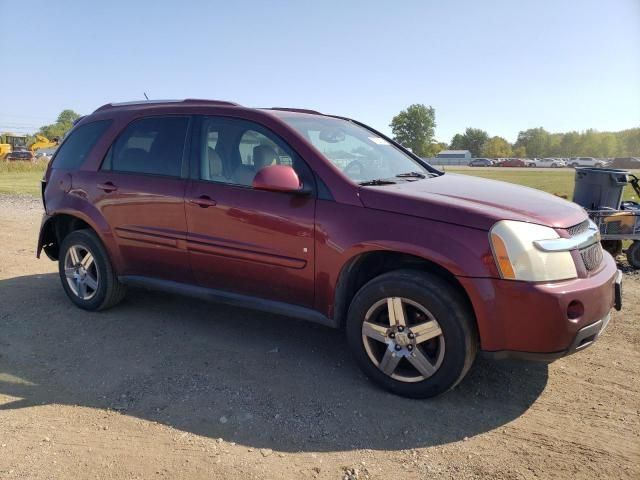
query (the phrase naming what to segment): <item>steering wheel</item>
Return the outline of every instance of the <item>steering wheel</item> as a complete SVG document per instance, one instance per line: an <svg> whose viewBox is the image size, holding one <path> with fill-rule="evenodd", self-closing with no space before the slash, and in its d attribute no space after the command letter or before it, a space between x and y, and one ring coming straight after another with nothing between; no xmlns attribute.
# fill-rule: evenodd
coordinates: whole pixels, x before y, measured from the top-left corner
<svg viewBox="0 0 640 480"><path fill-rule="evenodd" d="M343 171L346 175L355 180L363 180L365 173L365 167L363 163L358 160L354 160L349 163L344 169Z"/></svg>

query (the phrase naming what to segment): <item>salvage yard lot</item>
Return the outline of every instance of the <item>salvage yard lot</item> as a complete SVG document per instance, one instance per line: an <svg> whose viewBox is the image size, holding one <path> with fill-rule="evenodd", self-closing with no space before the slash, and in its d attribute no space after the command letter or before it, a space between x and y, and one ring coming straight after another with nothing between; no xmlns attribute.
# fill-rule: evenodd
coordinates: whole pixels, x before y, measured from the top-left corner
<svg viewBox="0 0 640 480"><path fill-rule="evenodd" d="M0 385L0 479L43 479L54 478L335 479L441 478L452 479L543 479L640 478L640 323L640 275L625 268L624 311L615 312L608 328L596 346L551 364L477 361L465 381L453 391L433 400L417 401L395 397L368 383L350 358L343 333L285 318L135 289L121 305L103 313L85 312L74 307L62 292L55 263L33 257L42 210L37 196L0 194ZM454 169L482 176L498 175L560 193L572 183L573 171ZM0 189L38 194L41 172L0 173Z"/></svg>

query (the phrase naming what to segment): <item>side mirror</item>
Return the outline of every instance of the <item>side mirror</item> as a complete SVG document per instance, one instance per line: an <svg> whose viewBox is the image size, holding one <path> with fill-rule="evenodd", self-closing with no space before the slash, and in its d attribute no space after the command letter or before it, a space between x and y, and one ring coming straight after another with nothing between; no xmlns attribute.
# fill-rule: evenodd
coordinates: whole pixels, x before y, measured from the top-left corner
<svg viewBox="0 0 640 480"><path fill-rule="evenodd" d="M287 165L269 165L259 170L254 177L252 184L254 189L278 192L306 193L302 185L298 176L292 167Z"/></svg>

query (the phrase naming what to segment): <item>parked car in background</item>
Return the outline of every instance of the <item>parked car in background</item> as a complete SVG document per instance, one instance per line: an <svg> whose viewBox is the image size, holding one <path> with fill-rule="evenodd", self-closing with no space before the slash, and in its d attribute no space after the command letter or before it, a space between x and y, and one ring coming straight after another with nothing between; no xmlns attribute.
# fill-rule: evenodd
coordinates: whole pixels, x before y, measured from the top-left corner
<svg viewBox="0 0 640 480"><path fill-rule="evenodd" d="M525 167L526 165L525 161L521 159L517 158L509 158L505 160L498 164L498 166L503 167Z"/></svg>
<svg viewBox="0 0 640 480"><path fill-rule="evenodd" d="M34 156L32 152L27 150L19 150L21 151L16 151L9 153L6 157L6 161L34 161Z"/></svg>
<svg viewBox="0 0 640 480"><path fill-rule="evenodd" d="M474 167L490 167L494 165L494 163L492 160L485 158L474 158L469 164L469 166Z"/></svg>
<svg viewBox="0 0 640 480"><path fill-rule="evenodd" d="M528 167L556 168L565 167L566 163L562 160L557 158L535 158L526 162Z"/></svg>
<svg viewBox="0 0 640 480"><path fill-rule="evenodd" d="M602 168L606 167L608 162L602 159L591 157L574 157L569 159L569 166L574 168L577 167L593 167Z"/></svg>
<svg viewBox="0 0 640 480"><path fill-rule="evenodd" d="M57 147L53 147L55 148L45 148L37 150L35 154L37 160L38 159L42 158L46 158L49 160L51 159L55 152Z"/></svg>
<svg viewBox="0 0 640 480"><path fill-rule="evenodd" d="M595 341L609 322L611 307L621 308L621 275L613 258L600 247L599 234L582 207L540 191L511 184L439 171L389 138L359 122L302 109L254 109L223 101L187 100L106 104L78 122L61 144L46 171L42 185L44 215L36 252L57 261L62 288L75 306L92 312L112 307L123 299L128 285L145 286L269 312L287 315L341 329L355 358L368 377L394 393L410 397L431 397L455 387L468 372L478 351L497 358L553 359L582 350ZM261 324L243 321L231 326L234 336L252 336Z"/></svg>
<svg viewBox="0 0 640 480"><path fill-rule="evenodd" d="M609 165L611 168L630 169L640 169L640 158L634 157L616 157L611 161Z"/></svg>

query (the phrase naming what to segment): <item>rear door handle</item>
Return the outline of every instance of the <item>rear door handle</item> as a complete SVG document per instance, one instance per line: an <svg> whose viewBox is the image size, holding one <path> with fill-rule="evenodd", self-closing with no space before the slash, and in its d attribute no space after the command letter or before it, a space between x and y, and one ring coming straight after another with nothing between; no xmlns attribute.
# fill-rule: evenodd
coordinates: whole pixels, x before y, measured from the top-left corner
<svg viewBox="0 0 640 480"><path fill-rule="evenodd" d="M217 202L206 195L202 195L201 197L189 199L188 202L199 206L202 208L206 208L214 206L218 205L217 204Z"/></svg>
<svg viewBox="0 0 640 480"><path fill-rule="evenodd" d="M116 186L111 182L106 182L104 183L96 185L98 189L102 190L107 193L109 193L117 190L117 186Z"/></svg>

